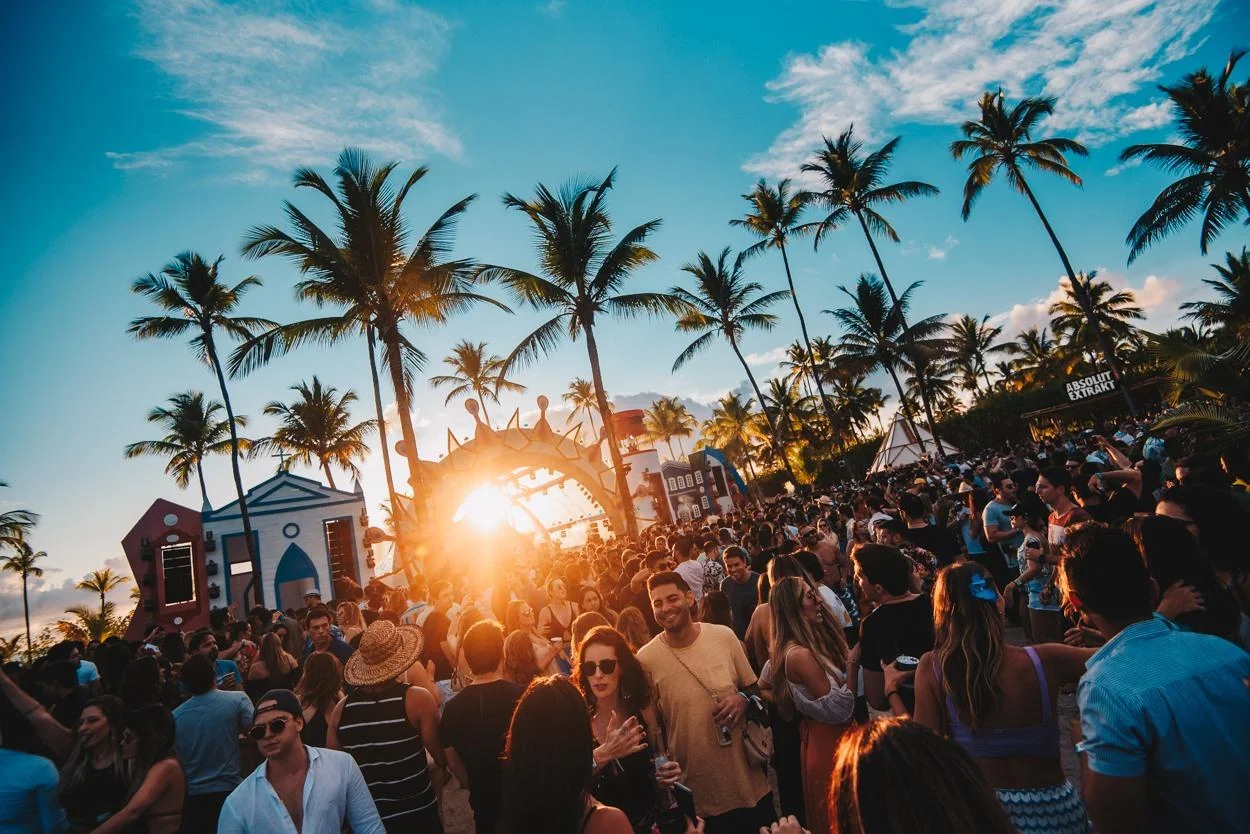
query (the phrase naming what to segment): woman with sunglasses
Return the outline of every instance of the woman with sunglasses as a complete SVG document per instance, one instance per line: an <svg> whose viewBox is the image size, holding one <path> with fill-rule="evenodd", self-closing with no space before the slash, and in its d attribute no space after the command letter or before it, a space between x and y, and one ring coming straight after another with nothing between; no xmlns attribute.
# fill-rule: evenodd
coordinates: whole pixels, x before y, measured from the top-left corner
<svg viewBox="0 0 1250 834"><path fill-rule="evenodd" d="M594 752L595 767L590 791L599 802L625 811L636 834L649 834L656 817L657 780L667 787L680 779L680 768L674 761L663 764L656 770L652 755L659 743L659 723L650 699L650 688L645 672L620 633L606 625L591 629L579 646L574 679L590 710L593 734L598 745Z"/></svg>
<svg viewBox="0 0 1250 834"><path fill-rule="evenodd" d="M762 677L781 716L788 721L799 715L800 757L806 825L814 832L829 832L826 802L834 755L841 737L853 716L856 696L847 686L848 648L841 628L831 611L811 583L800 577L783 577L771 588L769 597L771 632L770 667Z"/></svg>
<svg viewBox="0 0 1250 834"><path fill-rule="evenodd" d="M1004 604L987 569L972 562L947 567L939 574L933 596L935 649L922 657L915 673L916 721L954 740L974 759L1021 834L1085 834L1088 829L1085 810L1079 794L1064 776L1060 761L1057 704L1060 686L1079 680L1093 651L1052 642L1019 649L1004 640ZM886 686L896 686L901 672L892 663Z"/></svg>
<svg viewBox="0 0 1250 834"><path fill-rule="evenodd" d="M148 705L127 714L121 741L121 751L130 768L130 788L125 806L101 825L93 830L94 834L123 834L127 832L154 834L176 834L180 831L186 795L186 775L178 759L174 743L175 729L173 717L163 705Z"/></svg>

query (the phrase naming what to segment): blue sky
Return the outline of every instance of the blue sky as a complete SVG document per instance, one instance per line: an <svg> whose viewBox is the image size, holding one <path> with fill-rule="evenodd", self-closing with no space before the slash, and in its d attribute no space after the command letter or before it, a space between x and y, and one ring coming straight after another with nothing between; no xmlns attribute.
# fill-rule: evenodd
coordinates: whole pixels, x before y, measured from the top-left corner
<svg viewBox="0 0 1250 834"><path fill-rule="evenodd" d="M1178 302L1196 295L1217 254L1247 242L1244 228L1227 233L1208 258L1198 254L1197 229L1187 229L1126 267L1123 235L1166 180L1154 169L1116 167L1116 155L1127 143L1167 139L1168 114L1155 87L1201 65L1222 66L1237 33L1250 31L1250 10L1230 0L1107 0L715 3L408 3L397 0L289 4L174 0L105 4L69 0L56 4L3 3L3 74L10 118L0 140L9 162L10 197L2 206L7 274L0 286L0 390L6 391L8 429L0 438L0 507L27 506L44 514L33 544L49 553L52 570L36 588L35 608L43 617L85 597L64 584L120 555L119 538L156 496L198 505L196 491L179 492L155 460L123 461L124 444L154 435L143 416L172 393L194 388L214 392L213 378L177 343L132 343L125 323L149 311L127 285L184 249L225 256L224 277L260 274L266 285L249 297L248 311L283 321L310 313L292 300L293 271L281 262L240 260L239 239L251 224L280 222L284 198L325 217L316 195L296 194L288 183L297 164L327 170L345 143L433 171L409 199L409 218L421 228L466 193L481 195L462 223L457 252L485 261L532 267L528 233L520 217L501 208L500 195L620 168L611 206L621 228L659 217L665 222L652 242L662 259L637 275L639 288L667 288L697 251L745 246L750 238L729 227L755 177L791 174L823 133L834 134L851 122L871 144L902 134L893 176L932 182L943 194L889 211L904 241L882 249L895 281L923 280L916 312L992 314L1012 332L1044 320L1044 305L1057 286L1059 263L1026 201L1000 184L989 189L966 224L958 215L963 172L945 150L980 90L1002 86L1009 96L1052 94L1061 99L1050 129L1089 143L1091 156L1074 162L1085 188L1036 177L1033 184L1076 265L1137 291L1155 326L1172 322ZM629 405L660 391L706 404L744 380L728 349L711 350L672 376L668 368L687 341L664 321L604 325L604 372L610 392ZM236 409L254 417L254 436L269 430L260 408L315 372L327 384L368 392L364 345L295 354L232 386ZM851 229L835 233L818 253L803 245L793 255L797 286L813 332L836 334L820 310L840 305L836 289L872 266L863 237ZM539 322L533 313L481 310L419 340L435 362L459 338L485 339L503 354ZM521 375L531 390L492 411L531 410L539 392L557 399L572 376L588 374L580 343ZM443 452L447 426L463 434L470 424L460 406L423 387L415 402L425 456ZM782 306L778 331L751 335L745 346L763 377L797 332L792 309ZM12 576L0 583L0 633L12 630L22 607ZM225 458L207 464L210 496L218 506L232 496ZM365 463L363 480L372 507L384 496L377 456ZM752 261L749 274L772 288L784 281L778 262ZM245 480L253 484L271 472L273 461L245 464Z"/></svg>

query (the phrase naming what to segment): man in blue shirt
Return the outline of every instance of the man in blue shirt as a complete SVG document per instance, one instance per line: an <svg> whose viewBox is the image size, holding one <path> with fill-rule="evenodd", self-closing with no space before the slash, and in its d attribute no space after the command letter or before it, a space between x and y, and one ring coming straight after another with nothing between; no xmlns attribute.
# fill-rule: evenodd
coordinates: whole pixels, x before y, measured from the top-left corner
<svg viewBox="0 0 1250 834"><path fill-rule="evenodd" d="M188 646L188 651L193 654L202 655L212 662L215 673L215 681L217 689L232 691L242 691L243 683L239 668L234 661L221 659L218 655L219 651L215 635L210 631L202 630L193 634Z"/></svg>
<svg viewBox="0 0 1250 834"><path fill-rule="evenodd" d="M352 646L333 634L333 619L329 609L323 606L317 606L309 612L306 623L308 635L305 645L305 659L315 652L330 652L344 665L354 652Z"/></svg>
<svg viewBox="0 0 1250 834"><path fill-rule="evenodd" d="M186 773L188 797L184 814L184 832L216 832L219 813L227 796L241 781L239 735L251 726L253 717L252 703L244 692L220 691L215 685L216 675L208 655L194 654L182 665L181 678L192 696L174 711L176 747Z"/></svg>
<svg viewBox="0 0 1250 834"><path fill-rule="evenodd" d="M1068 601L1108 640L1090 659L1078 687L1084 796L1088 812L1100 834L1191 831L1212 834L1244 832L1250 817L1250 692L1243 681L1250 677L1250 655L1232 643L1218 637L1183 631L1153 611L1159 590L1129 534L1100 524L1088 523L1069 529L1062 566L1063 586Z"/></svg>
<svg viewBox="0 0 1250 834"><path fill-rule="evenodd" d="M0 781L0 832L42 832L46 834L60 834L69 830L65 812L58 800L58 773L51 761L40 756L5 748L0 750L0 772L5 775Z"/></svg>

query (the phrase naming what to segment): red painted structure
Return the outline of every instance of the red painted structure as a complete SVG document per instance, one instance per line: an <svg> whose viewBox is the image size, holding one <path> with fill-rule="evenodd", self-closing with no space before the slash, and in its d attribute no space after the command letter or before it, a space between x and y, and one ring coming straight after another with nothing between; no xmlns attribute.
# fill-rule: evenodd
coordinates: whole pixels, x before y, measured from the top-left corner
<svg viewBox="0 0 1250 834"><path fill-rule="evenodd" d="M169 631L189 632L209 626L210 597L204 538L200 512L163 499L157 499L122 540L122 546L142 596L126 636L126 640L140 640L152 623L160 623ZM189 544L192 549L192 566L194 582L194 597L189 601L166 605L165 582L162 548L179 544ZM174 619L180 617L183 621L175 625Z"/></svg>
<svg viewBox="0 0 1250 834"><path fill-rule="evenodd" d="M644 422L644 411L640 409L631 409L612 413L613 425L618 441L623 442L630 438L639 437L646 434Z"/></svg>

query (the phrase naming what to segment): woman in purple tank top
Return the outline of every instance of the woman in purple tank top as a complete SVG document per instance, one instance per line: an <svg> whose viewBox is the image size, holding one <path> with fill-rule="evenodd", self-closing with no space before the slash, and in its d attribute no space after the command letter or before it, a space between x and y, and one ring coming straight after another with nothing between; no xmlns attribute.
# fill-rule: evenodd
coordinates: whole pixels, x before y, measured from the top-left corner
<svg viewBox="0 0 1250 834"><path fill-rule="evenodd" d="M1089 830L1085 810L1077 791L1066 780L1061 767L1056 709L1059 686L1078 680L1092 651L1053 643L1024 648L1007 644L1004 638L1003 601L988 570L973 561L944 569L939 575L933 593L935 649L922 657L915 676L915 720L951 738L973 757L1021 834L1083 834Z"/></svg>

